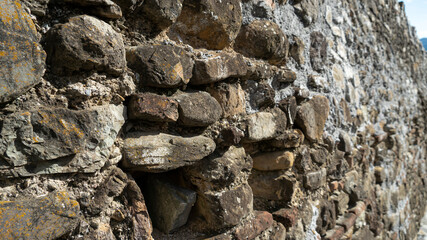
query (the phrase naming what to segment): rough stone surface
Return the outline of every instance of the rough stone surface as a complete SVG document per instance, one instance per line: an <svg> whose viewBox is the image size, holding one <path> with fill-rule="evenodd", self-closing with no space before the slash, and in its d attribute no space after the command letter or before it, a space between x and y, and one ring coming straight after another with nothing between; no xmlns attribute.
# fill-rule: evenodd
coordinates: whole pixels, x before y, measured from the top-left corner
<svg viewBox="0 0 427 240"><path fill-rule="evenodd" d="M77 201L71 199L67 192L56 192L43 197L30 199L23 199L16 201L0 201L0 235L4 239L56 239L73 230L79 224L79 213L80 209Z"/></svg>
<svg viewBox="0 0 427 240"><path fill-rule="evenodd" d="M120 7L114 2L110 0L65 0L64 2L75 4L90 10L93 14L100 17L113 19L117 19L122 17L122 12Z"/></svg>
<svg viewBox="0 0 427 240"><path fill-rule="evenodd" d="M5 162L0 170L0 177L14 177L61 173L80 172L90 173L100 169L108 159L110 148L113 144L125 120L126 112L123 106L108 105L91 108L93 109L76 111L58 108L50 109L42 109L11 114L4 120L0 134L0 155Z"/></svg>
<svg viewBox="0 0 427 240"><path fill-rule="evenodd" d="M177 121L179 116L178 111L178 102L169 98L165 96L157 95L156 94L144 93L145 94L132 95L128 108L128 115L130 119L138 119L159 122L173 122Z"/></svg>
<svg viewBox="0 0 427 240"><path fill-rule="evenodd" d="M233 84L224 83L220 83L215 86L208 88L208 92L217 100L220 105L222 109L224 119L225 118L230 117L239 114L246 113L245 106L245 93L242 88L240 84L237 83Z"/></svg>
<svg viewBox="0 0 427 240"><path fill-rule="evenodd" d="M307 102L301 105L298 109L296 118L296 122L297 126L301 127L306 137L311 141L316 141L321 139L324 129L325 124L328 117L330 108L329 107L329 103L328 99L323 96L316 96Z"/></svg>
<svg viewBox="0 0 427 240"><path fill-rule="evenodd" d="M178 102L179 118L178 120L181 125L188 126L193 126L202 127L210 125L214 123L219 120L222 114L222 110L220 105L217 100L205 92L192 92L188 93L183 93L173 97Z"/></svg>
<svg viewBox="0 0 427 240"><path fill-rule="evenodd" d="M312 32L310 36L311 43L309 51L310 53L310 61L312 66L314 70L319 71L323 70L324 64L326 60L327 56L327 49L328 45L327 44L326 39L322 33L318 32Z"/></svg>
<svg viewBox="0 0 427 240"><path fill-rule="evenodd" d="M124 141L124 160L123 164L125 168L136 171L157 172L161 172L170 170L187 165L191 165L212 153L215 148L215 144L213 140L202 136L190 137L183 137L160 133L133 133L127 136Z"/></svg>
<svg viewBox="0 0 427 240"><path fill-rule="evenodd" d="M172 1L164 0L145 0L143 7L143 14L147 16L156 26L158 29L162 30L168 27L174 23L181 13L183 2L183 0Z"/></svg>
<svg viewBox="0 0 427 240"><path fill-rule="evenodd" d="M303 143L304 139L304 135L301 130L297 129L291 129L293 130L288 130L286 131L281 135L274 139L270 141L271 145L278 148L294 148L298 147Z"/></svg>
<svg viewBox="0 0 427 240"><path fill-rule="evenodd" d="M307 173L304 177L304 186L309 189L312 190L314 190L320 187L326 183L326 171L327 170L323 169L318 171Z"/></svg>
<svg viewBox="0 0 427 240"><path fill-rule="evenodd" d="M220 53L213 53L206 57L204 56L195 60L194 72L189 84L196 85L209 84L223 80L232 77L236 78L244 76L247 74L247 67L246 63L243 58L241 54L231 53L222 52Z"/></svg>
<svg viewBox="0 0 427 240"><path fill-rule="evenodd" d="M242 226L237 228L234 233L235 238L239 240L249 239L253 239L260 235L261 233L273 225L274 221L272 216L271 213L264 211L257 211L253 214L256 216L252 219L247 223L246 223Z"/></svg>
<svg viewBox="0 0 427 240"><path fill-rule="evenodd" d="M246 123L247 121L247 139L250 141L256 141L267 140L275 137L277 128L274 116L272 113L266 112L259 112L247 116Z"/></svg>
<svg viewBox="0 0 427 240"><path fill-rule="evenodd" d="M254 197L257 197L270 200L280 200L289 201L294 193L294 183L285 176L280 173L281 172L273 171L264 172L258 171L253 171L249 179L249 183L252 189Z"/></svg>
<svg viewBox="0 0 427 240"><path fill-rule="evenodd" d="M196 192L176 186L163 180L152 178L150 178L149 183L145 184L146 202L152 220L155 227L164 232L168 233L186 224L189 215L192 207L196 201Z"/></svg>
<svg viewBox="0 0 427 240"><path fill-rule="evenodd" d="M94 70L104 72L115 75L121 74L124 70L126 66L125 51L122 36L118 33L107 23L90 16L83 15L70 18L68 22L63 24L57 24L51 29L47 35L46 53L48 54L47 61L51 66L53 72L60 75L69 74L77 74L82 71L89 71Z"/></svg>
<svg viewBox="0 0 427 240"><path fill-rule="evenodd" d="M294 43L290 45L290 49L289 53L292 58L300 65L303 65L305 62L304 52L305 48L304 42L298 37L295 36L293 37Z"/></svg>
<svg viewBox="0 0 427 240"><path fill-rule="evenodd" d="M173 38L177 38L195 47L201 47L209 49L218 50L225 48L232 42L240 30L242 19L242 14L240 4L240 2L236 0L225 0L220 2L212 0L190 0L184 1L181 14L172 28L173 33L169 35Z"/></svg>
<svg viewBox="0 0 427 240"><path fill-rule="evenodd" d="M181 47L170 45L142 45L144 46L133 47L127 50L126 55L129 67L133 69L139 74L140 80L140 84L143 86L148 86L164 88L172 88L187 84L192 76L194 62L185 50Z"/></svg>
<svg viewBox="0 0 427 240"><path fill-rule="evenodd" d="M292 152L286 151L275 151L277 152L260 153L253 156L253 168L257 170L266 171L283 170L291 168L293 165L294 159L294 155Z"/></svg>
<svg viewBox="0 0 427 240"><path fill-rule="evenodd" d="M10 101L24 93L33 86L40 82L45 69L45 53L38 42L38 35L34 24L30 16L25 10L23 6L18 1L4 0L0 9L0 37L1 41L0 50L0 103Z"/></svg>
<svg viewBox="0 0 427 240"><path fill-rule="evenodd" d="M236 39L235 44L235 50L246 56L268 60L272 63L281 63L286 61L289 49L289 44L286 36L277 24L273 22L264 20L256 20L246 26L242 27L239 34Z"/></svg>

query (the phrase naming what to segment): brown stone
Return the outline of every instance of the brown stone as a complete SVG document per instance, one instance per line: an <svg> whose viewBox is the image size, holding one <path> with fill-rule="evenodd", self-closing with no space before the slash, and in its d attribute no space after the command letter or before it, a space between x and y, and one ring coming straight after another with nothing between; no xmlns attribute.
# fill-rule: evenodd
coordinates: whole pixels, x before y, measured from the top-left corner
<svg viewBox="0 0 427 240"><path fill-rule="evenodd" d="M241 140L244 136L244 132L239 129L235 127L231 127L221 130L221 132L220 132L222 140L221 144L227 146L237 145Z"/></svg>
<svg viewBox="0 0 427 240"><path fill-rule="evenodd" d="M273 106L275 102L275 91L266 80L261 81L259 82L251 80L248 80L242 85L248 99L249 105L254 109L264 109Z"/></svg>
<svg viewBox="0 0 427 240"><path fill-rule="evenodd" d="M244 224L239 226L234 232L234 235L237 240L240 240L253 239L259 235L264 231L269 228L274 224L274 221L271 213L264 211L256 211L257 212L254 212L255 217L248 221L250 222L245 222Z"/></svg>
<svg viewBox="0 0 427 240"><path fill-rule="evenodd" d="M282 109L283 113L284 111L286 115L287 116L289 125L291 126L295 123L294 122L297 112L297 102L295 97L293 96L286 98L281 100L278 105L280 109Z"/></svg>
<svg viewBox="0 0 427 240"><path fill-rule="evenodd" d="M298 109L297 114L295 121L296 125L300 127L303 131L305 135L310 141L314 142L318 141L322 138L323 132L324 127L329 114L329 102L327 98L323 96L316 96L307 102L302 104Z"/></svg>
<svg viewBox="0 0 427 240"><path fill-rule="evenodd" d="M245 93L241 87L239 83L232 84L226 83L221 83L213 87L208 88L208 92L216 99L221 106L224 118L230 117L234 115L241 114L246 112L245 107Z"/></svg>
<svg viewBox="0 0 427 240"><path fill-rule="evenodd" d="M187 0L189 1L184 1L182 11L176 22L172 27L172 31L169 32L169 36L174 39L179 39L197 48L204 48L218 50L225 48L234 40L240 29L242 21L242 14L239 0L224 0L220 1L210 0Z"/></svg>
<svg viewBox="0 0 427 240"><path fill-rule="evenodd" d="M272 200L281 200L288 201L291 199L294 192L294 183L285 176L279 172L275 171L269 172L259 171L253 170L251 176L250 174L249 183L252 189L254 197L258 197L263 199Z"/></svg>
<svg viewBox="0 0 427 240"><path fill-rule="evenodd" d="M307 189L314 190L320 187L326 183L326 169L323 169L318 171L307 173L306 176L305 174L303 179L304 181L304 185Z"/></svg>
<svg viewBox="0 0 427 240"><path fill-rule="evenodd" d="M384 168L380 166L375 166L374 169L374 174L376 183L379 184L383 183L386 179L386 174Z"/></svg>
<svg viewBox="0 0 427 240"><path fill-rule="evenodd" d="M328 45L326 39L322 33L318 32L312 32L310 36L311 43L309 51L310 55L310 61L312 66L314 70L319 71L323 70L324 65L327 59L327 49Z"/></svg>
<svg viewBox="0 0 427 240"><path fill-rule="evenodd" d="M271 145L278 148L296 148L300 146L303 142L304 140L304 136L301 130L297 129L290 129L292 130L287 130L282 134L274 139L270 141Z"/></svg>
<svg viewBox="0 0 427 240"><path fill-rule="evenodd" d="M317 149L310 149L310 154L311 158L316 164L320 166L324 164L327 160L329 155L326 149L324 148L319 148Z"/></svg>
<svg viewBox="0 0 427 240"><path fill-rule="evenodd" d="M178 123L184 126L201 127L209 126L219 120L222 115L222 110L220 105L216 99L212 97L209 93L200 91L200 92L179 93L173 97L178 103L179 116Z"/></svg>
<svg viewBox="0 0 427 240"><path fill-rule="evenodd" d="M25 92L33 86L40 82L45 69L45 59L46 55L38 41L38 34L30 15L26 11L19 1L4 0L0 9L0 37L1 41L0 50L1 63L0 70L0 104L12 100Z"/></svg>
<svg viewBox="0 0 427 240"><path fill-rule="evenodd" d="M95 15L100 17L113 19L117 19L122 17L122 13L121 9L117 4L110 0L64 0L64 2L68 2L83 7L88 10Z"/></svg>
<svg viewBox="0 0 427 240"><path fill-rule="evenodd" d="M304 50L305 46L304 43L299 37L295 36L293 38L294 42L290 47L290 55L300 66L304 64L305 62L304 54Z"/></svg>
<svg viewBox="0 0 427 240"><path fill-rule="evenodd" d="M166 88L172 88L187 84L192 76L194 62L186 51L181 47L170 45L142 45L144 46L133 47L127 50L126 55L128 66L136 71L140 77L140 83L142 86L146 86Z"/></svg>
<svg viewBox="0 0 427 240"><path fill-rule="evenodd" d="M296 223L299 217L298 215L298 211L295 209L285 208L283 208L273 213L273 217L276 221L281 223L288 229L293 227Z"/></svg>
<svg viewBox="0 0 427 240"><path fill-rule="evenodd" d="M289 44L286 35L282 31L280 27L275 23L267 20L255 20L249 24L243 27L236 39L235 44L235 50L248 57L257 58L267 60L271 63L276 64L286 62L287 54L288 56Z"/></svg>
<svg viewBox="0 0 427 240"><path fill-rule="evenodd" d="M348 154L349 153L351 153L353 149L352 144L352 142L350 138L347 133L343 132L340 132L339 137L339 142L337 146L338 150L342 151Z"/></svg>
<svg viewBox="0 0 427 240"><path fill-rule="evenodd" d="M200 58L197 58L195 61L193 76L189 83L192 85L199 85L208 84L216 82L232 77L237 78L245 76L247 73L247 65L243 58L241 54L235 53L220 52L220 53L213 52L206 57L204 55Z"/></svg>
<svg viewBox="0 0 427 240"><path fill-rule="evenodd" d="M27 240L34 239L46 239L50 240L56 239L71 231L78 225L80 208L78 202L71 199L67 192L56 192L40 198L21 199L17 201L0 201L0 236L4 239L23 239Z"/></svg>
<svg viewBox="0 0 427 240"><path fill-rule="evenodd" d="M294 159L294 155L292 152L286 151L275 151L277 152L260 153L253 156L253 168L257 170L263 171L284 170L291 168L293 165Z"/></svg>
<svg viewBox="0 0 427 240"><path fill-rule="evenodd" d="M149 93L142 93L144 94L133 95L130 100L128 108L128 115L130 119L138 119L159 122L176 122L179 116L178 111L178 102L169 98L165 96L158 95Z"/></svg>
<svg viewBox="0 0 427 240"><path fill-rule="evenodd" d="M153 23L158 30L162 30L165 29L174 23L181 13L182 8L183 4L183 0L177 0L173 1L165 0L144 0L142 11L144 15L149 21Z"/></svg>

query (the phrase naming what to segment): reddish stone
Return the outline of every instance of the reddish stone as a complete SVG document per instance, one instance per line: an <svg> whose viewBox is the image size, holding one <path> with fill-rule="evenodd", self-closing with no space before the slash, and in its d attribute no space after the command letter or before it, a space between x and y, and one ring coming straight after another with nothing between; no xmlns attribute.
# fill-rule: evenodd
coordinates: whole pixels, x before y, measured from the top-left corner
<svg viewBox="0 0 427 240"><path fill-rule="evenodd" d="M242 225L237 228L234 233L235 238L239 240L248 239L253 239L267 229L271 227L274 223L273 217L269 212L263 211L257 211L254 218Z"/></svg>
<svg viewBox="0 0 427 240"><path fill-rule="evenodd" d="M344 227L340 226L336 226L335 228L327 232L326 236L323 238L326 240L338 240L344 235L345 231Z"/></svg>
<svg viewBox="0 0 427 240"><path fill-rule="evenodd" d="M292 227L296 224L298 217L298 211L295 209L283 208L273 213L273 216L276 221L281 223L288 229Z"/></svg>
<svg viewBox="0 0 427 240"><path fill-rule="evenodd" d="M348 211L352 213L353 213L357 216L359 216L364 212L366 208L366 204L362 201L360 201L355 204L357 205Z"/></svg>
<svg viewBox="0 0 427 240"><path fill-rule="evenodd" d="M176 122L179 116L178 111L178 102L167 97L150 93L144 93L137 95L133 95L130 101L129 106L128 114L130 119L138 119L159 122Z"/></svg>
<svg viewBox="0 0 427 240"><path fill-rule="evenodd" d="M339 186L339 185L338 181L334 181L329 183L329 188L331 192L336 191L334 190L338 190Z"/></svg>

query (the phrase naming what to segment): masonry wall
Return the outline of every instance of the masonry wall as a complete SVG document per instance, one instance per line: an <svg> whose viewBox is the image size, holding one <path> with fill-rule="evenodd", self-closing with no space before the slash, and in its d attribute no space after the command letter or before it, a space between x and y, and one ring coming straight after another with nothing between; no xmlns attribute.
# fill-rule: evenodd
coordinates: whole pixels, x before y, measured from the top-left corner
<svg viewBox="0 0 427 240"><path fill-rule="evenodd" d="M339 0L113 0L1 0L0 13L0 235L2 239L343 239L414 239L427 204L426 157L427 70L426 53L405 16L403 3L392 0L367 1Z"/></svg>

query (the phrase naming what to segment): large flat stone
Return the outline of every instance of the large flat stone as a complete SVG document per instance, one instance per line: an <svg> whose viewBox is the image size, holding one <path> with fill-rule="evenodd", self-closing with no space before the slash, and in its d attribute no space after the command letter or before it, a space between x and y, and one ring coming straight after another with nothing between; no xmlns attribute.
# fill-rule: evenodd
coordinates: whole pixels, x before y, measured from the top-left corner
<svg viewBox="0 0 427 240"><path fill-rule="evenodd" d="M80 208L78 202L69 198L68 192L56 192L40 198L34 198L22 199L15 201L0 201L0 235L2 239L21 239L25 240L38 239L44 239L51 240L56 239L73 230L78 225Z"/></svg>
<svg viewBox="0 0 427 240"><path fill-rule="evenodd" d="M31 18L19 1L4 0L0 9L0 37L1 41L0 48L0 104L12 100L25 92L33 86L40 82L45 70L45 53L38 42L37 31Z"/></svg>
<svg viewBox="0 0 427 240"><path fill-rule="evenodd" d="M5 160L4 164L0 160L0 177L13 177L60 173L83 172L88 173L98 171L108 159L110 148L114 143L117 135L125 121L125 110L124 106L106 105L84 110L76 111L62 108L42 109L31 111L14 113L5 118L0 134L0 156Z"/></svg>
<svg viewBox="0 0 427 240"><path fill-rule="evenodd" d="M215 149L216 146L213 140L209 138L201 136L191 137L183 137L160 133L143 133L142 132L129 134L124 141L124 145L123 149L124 153L124 157L123 166L131 170L151 172L161 172L171 170L180 167L193 164L212 153Z"/></svg>

